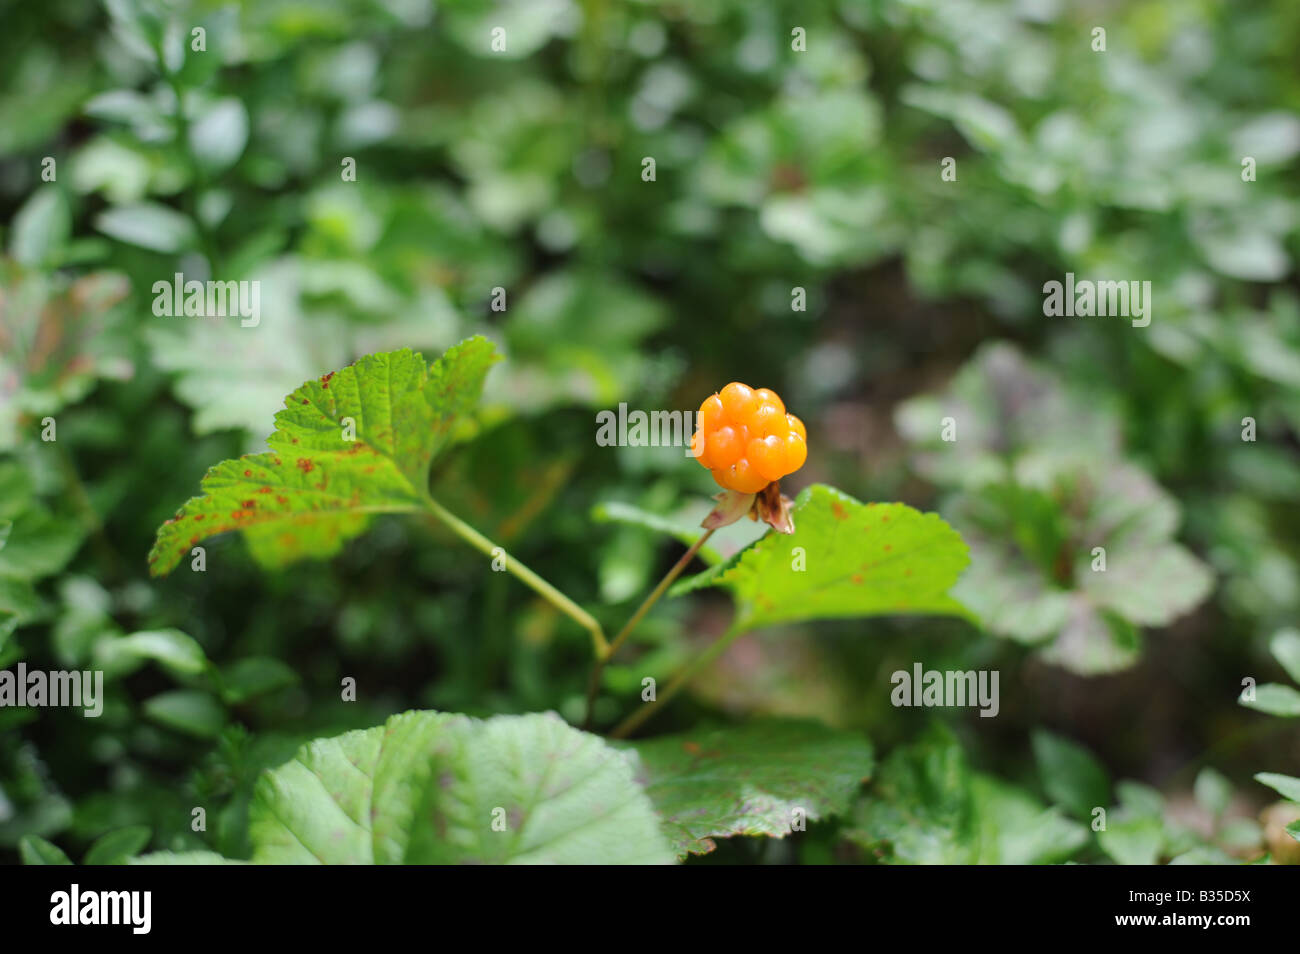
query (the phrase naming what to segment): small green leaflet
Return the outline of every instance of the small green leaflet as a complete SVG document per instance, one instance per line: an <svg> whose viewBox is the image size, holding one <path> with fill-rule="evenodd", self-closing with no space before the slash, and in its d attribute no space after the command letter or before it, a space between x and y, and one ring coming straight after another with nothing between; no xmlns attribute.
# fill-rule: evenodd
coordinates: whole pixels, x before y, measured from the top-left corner
<svg viewBox="0 0 1300 954"><path fill-rule="evenodd" d="M1300 683L1300 632L1293 629L1286 629L1277 633L1270 642L1270 649L1273 655L1295 682Z"/></svg>
<svg viewBox="0 0 1300 954"><path fill-rule="evenodd" d="M1293 777L1278 773L1262 772L1255 775L1255 780L1272 788L1284 797L1290 800L1300 802L1300 778Z"/></svg>
<svg viewBox="0 0 1300 954"><path fill-rule="evenodd" d="M792 721L758 721L747 725L662 737L629 744L641 760L637 775L660 814L678 857L709 852L715 848L714 838L747 835L786 836L800 820L813 822L847 811L862 783L870 776L874 764L871 743L859 734L831 729L815 722Z"/></svg>
<svg viewBox="0 0 1300 954"><path fill-rule="evenodd" d="M1244 690L1238 700L1241 705L1277 716L1290 717L1300 716L1300 692L1289 686L1277 683L1266 683L1255 688L1252 695L1249 690ZM1291 678L1300 683L1300 633L1289 629L1278 632L1270 642L1271 652Z"/></svg>
<svg viewBox="0 0 1300 954"><path fill-rule="evenodd" d="M166 575L202 539L233 530L242 530L255 558L265 567L279 567L305 557L328 557L338 552L345 541L363 532L371 515L417 510L426 496L430 463L451 439L454 427L477 404L488 369L499 358L488 339L473 336L450 349L430 367L419 354L408 349L371 355L340 371L303 384L286 399L286 407L276 414L276 431L267 441L271 451L222 462L209 470L202 482L203 496L193 498L160 528L149 561L152 576Z"/></svg>
<svg viewBox="0 0 1300 954"><path fill-rule="evenodd" d="M119 829L105 834L97 839L86 852L82 864L87 865L108 865L119 864L136 855L148 844L152 836L152 831L148 826L138 825Z"/></svg>
<svg viewBox="0 0 1300 954"><path fill-rule="evenodd" d="M409 712L393 717L383 726L308 743L291 762L262 775L249 813L254 862L286 864L513 863L584 863L607 864L670 863L673 859L651 802L634 780L631 760L596 736L573 729L552 713L497 717L485 721L434 712Z"/></svg>
<svg viewBox="0 0 1300 954"><path fill-rule="evenodd" d="M1159 818L1145 817L1111 819L1097 835L1098 844L1107 855L1119 865L1152 865L1157 863L1165 844L1164 826Z"/></svg>
<svg viewBox="0 0 1300 954"><path fill-rule="evenodd" d="M681 593L705 584L731 587L738 602L736 627L745 629L798 620L920 613L968 616L968 610L947 594L970 560L960 535L935 514L923 514L901 503L864 504L829 486L818 484L801 491L794 505L795 534L770 533L727 563L680 583L674 592Z"/></svg>
<svg viewBox="0 0 1300 954"><path fill-rule="evenodd" d="M1041 729L1032 734L1031 743L1043 788L1053 802L1062 806L1078 817L1088 818L1093 808L1108 805L1110 797L1110 779L1105 769L1088 750L1069 739Z"/></svg>
<svg viewBox="0 0 1300 954"><path fill-rule="evenodd" d="M1046 807L1027 792L973 770L952 732L937 722L918 742L897 749L883 762L878 776L854 810L854 823L845 834L882 863L890 864L1047 864L1065 861L1088 841L1087 827L1066 817L1059 807Z"/></svg>
<svg viewBox="0 0 1300 954"><path fill-rule="evenodd" d="M1245 690L1238 700L1242 706L1273 715L1287 717L1300 716L1300 691L1282 684L1266 683L1255 688L1253 698L1247 698Z"/></svg>
<svg viewBox="0 0 1300 954"><path fill-rule="evenodd" d="M23 865L72 865L71 859L61 849L47 840L36 835L27 835L19 840L18 849Z"/></svg>

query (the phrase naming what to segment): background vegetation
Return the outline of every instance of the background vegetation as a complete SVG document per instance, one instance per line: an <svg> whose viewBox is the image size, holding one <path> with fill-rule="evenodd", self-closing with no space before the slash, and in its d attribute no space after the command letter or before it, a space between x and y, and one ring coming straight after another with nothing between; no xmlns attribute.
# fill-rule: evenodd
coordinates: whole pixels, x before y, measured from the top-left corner
<svg viewBox="0 0 1300 954"><path fill-rule="evenodd" d="M1300 304L1297 294L1300 8L1291 2L982 0L616 2L612 0L259 0L240 3L53 0L6 5L0 57L0 540L0 666L105 669L109 688L102 719L67 710L0 709L0 858L16 862L21 837L47 837L77 858L104 833L141 825L113 857L148 847L247 855L245 819L253 779L311 738L375 724L410 706L482 715L550 710L580 722L590 649L583 631L432 525L387 518L335 559L262 572L237 536L211 542L206 571L150 580L145 560L155 532L217 460L260 448L286 393L371 351L410 346L431 357L473 332L490 336L509 357L489 378L479 437L438 465L442 501L617 628L680 552L680 545L626 518L627 507L698 522L714 489L708 473L674 449L597 447L593 414L606 407L691 409L729 379L775 388L808 424L811 456L789 489L824 480L863 500L900 500L942 513L970 542L975 562L960 591L984 622L921 618L793 624L745 638L651 732L783 713L870 735L881 764L849 816L796 839L723 841L711 861L1239 860L1296 855L1280 826L1300 815L1253 774L1300 774L1300 693L1278 686L1254 710L1236 701L1243 684L1300 681L1293 638L1300 601ZM664 674L726 626L726 600L706 591L660 605L607 677L596 720L607 728L634 705L643 674ZM262 324L155 317L150 287L174 274L261 281ZM893 708L889 673L924 667L1001 671L1001 714ZM1153 322L1043 317L1041 286L1067 273L1153 283ZM219 696L175 648L174 629L189 635L224 678ZM1104 589L1073 557L1098 544L1111 558ZM1096 804L1119 821L1100 839L1086 825ZM955 446L937 441L945 413L959 421ZM194 804L210 806L207 833L190 828ZM341 678L357 679L358 702L340 701ZM492 288L507 289L508 309L491 311ZM57 420L57 442L40 440L44 417ZM956 182L940 179L942 158L956 158ZM491 51L494 26L506 28L506 52ZM806 289L807 311L791 310L792 288Z"/></svg>

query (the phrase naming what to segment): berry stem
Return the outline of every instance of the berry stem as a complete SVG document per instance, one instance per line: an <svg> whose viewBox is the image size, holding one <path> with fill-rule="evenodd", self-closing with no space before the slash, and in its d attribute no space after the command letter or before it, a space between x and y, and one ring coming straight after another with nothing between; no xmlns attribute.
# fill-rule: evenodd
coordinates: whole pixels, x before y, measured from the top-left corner
<svg viewBox="0 0 1300 954"><path fill-rule="evenodd" d="M676 674L665 689L654 700L629 716L616 726L610 734L610 738L625 738L646 721L657 711L687 685L705 668L713 662L740 636L749 630L734 624L706 649Z"/></svg>
<svg viewBox="0 0 1300 954"><path fill-rule="evenodd" d="M586 611L548 582L465 522L461 520L426 494L424 498L425 509L473 547L493 559L501 557L507 570L590 633L596 658L601 659L609 653L609 647L600 623Z"/></svg>
<svg viewBox="0 0 1300 954"><path fill-rule="evenodd" d="M611 642L604 654L598 654L589 680L583 729L590 728L594 705L603 671L613 656L628 638L633 630L668 588L686 568L716 530L709 529L695 541L650 593Z"/></svg>

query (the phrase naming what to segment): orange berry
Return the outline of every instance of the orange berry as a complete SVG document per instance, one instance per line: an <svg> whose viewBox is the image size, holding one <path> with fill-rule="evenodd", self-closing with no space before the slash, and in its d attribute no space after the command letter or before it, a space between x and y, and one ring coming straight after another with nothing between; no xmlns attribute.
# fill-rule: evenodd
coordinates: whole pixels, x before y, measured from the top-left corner
<svg viewBox="0 0 1300 954"><path fill-rule="evenodd" d="M790 428L784 412L773 403L762 403L754 413L750 426L751 432L760 437L775 435L783 438Z"/></svg>
<svg viewBox="0 0 1300 954"><path fill-rule="evenodd" d="M753 390L746 385L738 382L732 382L725 386L719 394L719 398L728 418L734 423L747 423L749 418L757 408L760 402Z"/></svg>
<svg viewBox="0 0 1300 954"><path fill-rule="evenodd" d="M692 438L691 445L692 454L707 468L709 464L706 454L707 450L707 444L705 436L705 432L702 428L695 432Z"/></svg>
<svg viewBox="0 0 1300 954"><path fill-rule="evenodd" d="M727 473L728 483L722 485L742 493L756 493L766 487L770 480L762 476L750 464L748 460L742 457L730 466Z"/></svg>
<svg viewBox="0 0 1300 954"><path fill-rule="evenodd" d="M806 429L801 419L794 415L787 413L786 417L789 424L790 431L798 434L806 442L807 438Z"/></svg>
<svg viewBox="0 0 1300 954"><path fill-rule="evenodd" d="M772 435L760 438L753 438L747 443L746 458L753 469L769 481L778 480L788 472L785 465L786 459L786 442L780 437Z"/></svg>
<svg viewBox="0 0 1300 954"><path fill-rule="evenodd" d="M706 431L710 431L721 424L725 415L724 407L719 397L716 393L709 396L701 405L699 411L699 426Z"/></svg>
<svg viewBox="0 0 1300 954"><path fill-rule="evenodd" d="M787 412L779 396L769 389L752 389L740 382L733 382L705 400L700 407L698 430L692 438L692 451L703 466L710 470L716 482L723 488L741 493L756 493L802 466L807 456L806 432L802 421Z"/></svg>
<svg viewBox="0 0 1300 954"><path fill-rule="evenodd" d="M784 474L793 473L802 467L807 457L807 446L804 438L797 433L791 432L785 440L785 457Z"/></svg>
<svg viewBox="0 0 1300 954"><path fill-rule="evenodd" d="M727 468L744 456L746 436L741 429L730 426L723 426L707 435L706 443L709 464L715 468Z"/></svg>
<svg viewBox="0 0 1300 954"><path fill-rule="evenodd" d="M775 405L781 414L787 413L785 407L779 396L774 392L766 388L760 388L755 391L755 393L762 403Z"/></svg>

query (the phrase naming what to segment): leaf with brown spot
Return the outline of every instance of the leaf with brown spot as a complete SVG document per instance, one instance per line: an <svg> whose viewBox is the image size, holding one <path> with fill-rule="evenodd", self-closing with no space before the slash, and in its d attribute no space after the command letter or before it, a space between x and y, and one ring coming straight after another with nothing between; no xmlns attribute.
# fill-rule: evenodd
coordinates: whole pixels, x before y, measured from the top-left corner
<svg viewBox="0 0 1300 954"><path fill-rule="evenodd" d="M271 451L222 462L209 470L201 484L203 495L190 499L177 514L177 521L162 524L149 558L152 575L170 573L190 546L179 522L183 517L220 513L238 523L256 559L266 567L279 567L306 557L328 557L338 552L346 541L364 531L372 514L418 511L427 493L428 471L433 458L446 445L458 423L477 403L488 368L498 359L491 341L477 336L455 346L430 366L411 349L371 355L321 380L311 379L286 399L285 407L276 416L276 430L267 442ZM200 540L227 529L213 521L204 526ZM344 417L355 423L356 441L344 440ZM275 507L267 501L259 506L254 494L275 494ZM289 455L295 466L285 467L277 453Z"/></svg>
<svg viewBox="0 0 1300 954"><path fill-rule="evenodd" d="M627 744L639 757L638 777L663 818L666 830L679 857L713 851L715 838L739 835L763 835L780 838L790 835L797 808L809 824L847 811L862 783L874 771L872 744L861 734L832 729L812 721L770 720L708 731L666 736Z"/></svg>
<svg viewBox="0 0 1300 954"><path fill-rule="evenodd" d="M935 514L924 514L899 503L866 505L824 484L806 488L795 501L793 535L770 533L727 563L676 584L674 593L708 585L729 587L737 598L737 626L746 629L799 620L886 615L901 612L969 616L969 611L948 593L969 562L967 549L958 533Z"/></svg>

